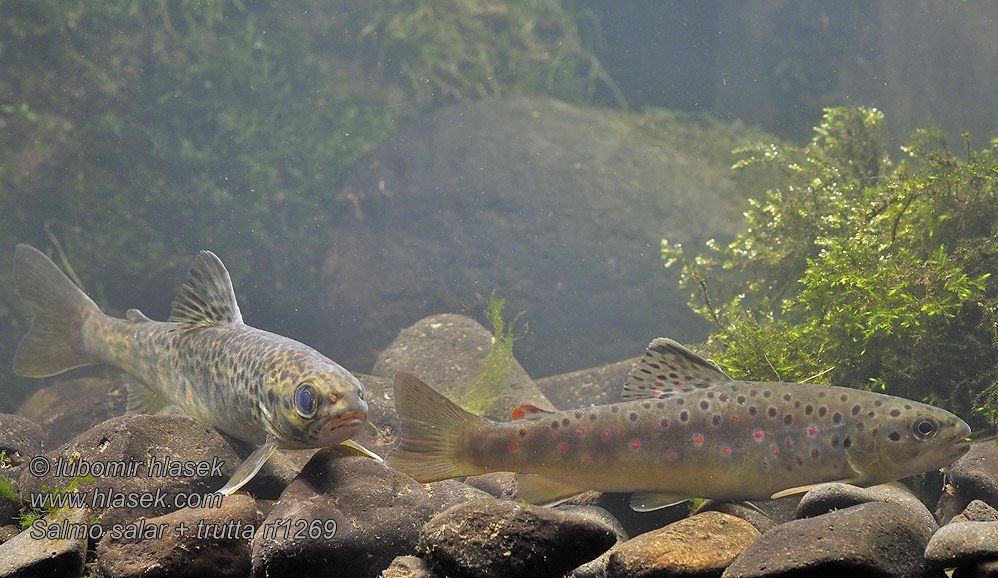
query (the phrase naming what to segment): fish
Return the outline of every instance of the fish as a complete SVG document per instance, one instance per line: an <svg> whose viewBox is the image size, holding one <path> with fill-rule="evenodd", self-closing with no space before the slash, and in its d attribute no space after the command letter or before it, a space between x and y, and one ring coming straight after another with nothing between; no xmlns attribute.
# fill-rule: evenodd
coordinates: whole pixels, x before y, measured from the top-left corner
<svg viewBox="0 0 998 578"><path fill-rule="evenodd" d="M303 343L244 324L229 275L221 260L210 250L198 253L165 323L152 320L135 308L127 311L124 319L108 316L40 250L21 243L15 247L14 272L16 290L33 315L31 326L14 353L13 367L16 374L32 378L50 377L81 366L107 363L128 375L126 413L184 414L208 424L226 434L257 446L218 492L228 496L252 479L277 449L321 448L343 443L375 458L382 459L350 440L365 424L368 410L363 384L342 366Z"/></svg>
<svg viewBox="0 0 998 578"><path fill-rule="evenodd" d="M654 339L624 384L621 403L552 412L526 404L513 409L511 422L496 422L467 412L411 374L400 372L394 378L395 406L401 422L402 442L386 457L386 464L422 483L499 471L517 472L518 497L532 503L552 505L587 490L628 493L632 509L646 512L696 498L738 501L768 500L803 492L823 482L840 482L867 487L947 466L969 450L970 427L956 415L939 408L898 397L844 387L796 383L734 381L717 366L669 338Z"/></svg>

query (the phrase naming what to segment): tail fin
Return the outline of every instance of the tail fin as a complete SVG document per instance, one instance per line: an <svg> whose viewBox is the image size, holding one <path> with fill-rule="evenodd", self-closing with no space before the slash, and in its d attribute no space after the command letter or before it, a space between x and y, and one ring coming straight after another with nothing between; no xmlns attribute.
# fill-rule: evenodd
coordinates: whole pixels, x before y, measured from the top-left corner
<svg viewBox="0 0 998 578"><path fill-rule="evenodd" d="M394 381L395 406L401 420L402 438L400 446L391 452L386 461L387 465L405 473L422 483L469 475L484 473L485 469L461 460L457 454L458 442L464 434L470 430L489 426L494 423L464 410L411 374L397 372Z"/></svg>
<svg viewBox="0 0 998 578"><path fill-rule="evenodd" d="M86 354L83 345L82 323L90 312L100 313L95 303L82 291L44 254L31 246L20 244L15 248L14 278L19 295L33 313L32 325L15 352L13 366L16 374L28 377L49 377L80 366L98 362Z"/></svg>

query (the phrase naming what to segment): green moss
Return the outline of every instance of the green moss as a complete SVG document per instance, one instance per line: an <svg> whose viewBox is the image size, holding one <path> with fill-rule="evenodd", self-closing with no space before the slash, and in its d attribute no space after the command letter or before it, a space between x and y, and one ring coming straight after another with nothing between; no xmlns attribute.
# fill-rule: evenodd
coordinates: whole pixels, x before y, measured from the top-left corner
<svg viewBox="0 0 998 578"><path fill-rule="evenodd" d="M64 488L51 489L43 484L41 494L46 496L46 504L40 508L22 508L20 516L20 523L23 528L29 528L37 519L45 517L55 512L67 509L69 506L55 506L54 504L59 503L61 497L71 493L77 492L79 485L93 482L93 476L89 474L86 476L77 476Z"/></svg>
<svg viewBox="0 0 998 578"><path fill-rule="evenodd" d="M998 279L993 274L998 246L998 138L984 151L967 150L963 160L946 150L937 134L925 131L915 134L914 144L903 149L908 157L896 164L887 154L881 112L867 109L829 109L806 147L774 145L744 149L739 167L761 164L779 168L780 176L762 197L752 201L743 232L730 246L711 245L708 253L689 258L680 247L663 240L662 251L666 264L682 266L682 282L691 289L691 308L715 325L708 346L711 356L735 376L761 380L810 381L872 389L940 405L960 414L976 429L995 427L998 404L998 368L992 363L998 346Z"/></svg>
<svg viewBox="0 0 998 578"><path fill-rule="evenodd" d="M495 296L493 291L485 308L485 316L492 329L492 344L486 356L472 380L458 386L451 394L456 403L465 409L478 415L485 415L503 395L502 387L504 379L509 373L513 359L513 347L516 336L516 324L523 312L518 313L512 320L507 322L502 316L506 301Z"/></svg>

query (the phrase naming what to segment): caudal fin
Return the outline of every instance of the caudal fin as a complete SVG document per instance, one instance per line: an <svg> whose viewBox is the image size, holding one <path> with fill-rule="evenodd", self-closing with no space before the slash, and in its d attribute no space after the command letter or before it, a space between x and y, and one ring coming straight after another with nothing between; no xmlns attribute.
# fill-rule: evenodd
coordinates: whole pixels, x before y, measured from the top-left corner
<svg viewBox="0 0 998 578"><path fill-rule="evenodd" d="M33 313L32 325L15 352L13 366L16 374L27 377L46 377L58 374L73 368L98 362L84 352L82 328L88 313L100 313L95 303L82 291L44 254L31 246L20 244L15 249L14 275L16 287L21 298Z"/></svg>
<svg viewBox="0 0 998 578"><path fill-rule="evenodd" d="M465 434L479 428L488 428L492 422L464 410L411 374L397 372L394 381L395 406L401 420L402 438L401 444L386 459L387 465L405 473L422 483L469 475L484 473L485 469L462 460L458 454L459 443Z"/></svg>

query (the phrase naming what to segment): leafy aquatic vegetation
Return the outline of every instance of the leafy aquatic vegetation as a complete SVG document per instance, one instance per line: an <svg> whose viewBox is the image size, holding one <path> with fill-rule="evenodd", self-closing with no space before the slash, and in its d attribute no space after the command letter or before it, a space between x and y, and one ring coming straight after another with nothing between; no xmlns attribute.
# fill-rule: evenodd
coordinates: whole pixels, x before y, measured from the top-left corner
<svg viewBox="0 0 998 578"><path fill-rule="evenodd" d="M998 138L983 150L967 150L958 155L946 149L942 135L932 131L918 131L899 162L891 159L885 144L882 113L874 109L828 108L810 143L803 147L772 145L741 149L737 168L761 164L778 167L782 174L776 185L750 204L742 234L727 246L709 242L706 253L690 258L681 247L662 240L662 254L667 266L680 265L682 283L691 290L690 306L714 327L707 346L716 361L737 377L760 380L805 381L861 387L928 402L955 411L978 429L998 426L998 367L993 363L998 346L998 227Z"/></svg>

